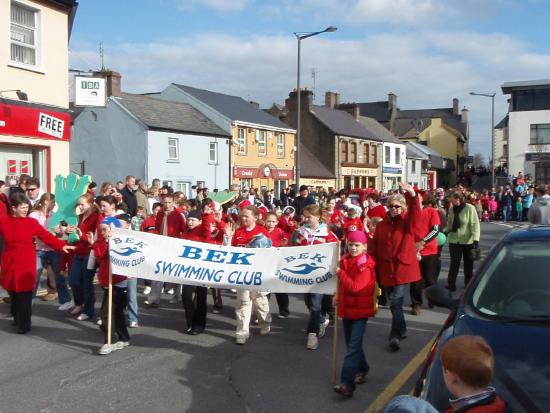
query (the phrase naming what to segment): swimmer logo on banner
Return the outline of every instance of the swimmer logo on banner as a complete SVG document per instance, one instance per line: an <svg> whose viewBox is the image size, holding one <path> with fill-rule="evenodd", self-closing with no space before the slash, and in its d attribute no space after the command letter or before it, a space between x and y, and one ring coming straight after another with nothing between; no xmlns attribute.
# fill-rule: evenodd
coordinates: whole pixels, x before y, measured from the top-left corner
<svg viewBox="0 0 550 413"><path fill-rule="evenodd" d="M114 228L111 232L109 247L111 265L113 274L181 284L188 284L218 288L241 289L271 292L333 294L336 289L336 275L338 248L336 243L299 247L271 248L243 248L202 243L140 232Z"/></svg>

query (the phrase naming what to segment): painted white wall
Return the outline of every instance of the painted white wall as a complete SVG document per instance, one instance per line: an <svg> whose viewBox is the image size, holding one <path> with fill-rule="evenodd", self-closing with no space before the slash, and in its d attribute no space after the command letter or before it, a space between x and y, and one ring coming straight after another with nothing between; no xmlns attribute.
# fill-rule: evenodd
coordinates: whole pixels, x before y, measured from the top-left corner
<svg viewBox="0 0 550 413"><path fill-rule="evenodd" d="M408 183L421 189L427 189L427 174L422 173L422 160L409 158L407 160L407 181ZM413 163L415 163L415 172L413 172Z"/></svg>
<svg viewBox="0 0 550 413"><path fill-rule="evenodd" d="M197 135L159 131L149 131L147 135L147 181L151 182L155 177L163 181L170 181L177 191L177 182L183 182L190 183L187 197L192 195L191 186L196 185L197 181L203 181L211 191L215 188L222 190L229 188L230 179L229 162L229 148L228 139ZM178 138L178 151L179 157L177 161L169 160L169 138ZM217 142L217 163L209 162L210 142Z"/></svg>
<svg viewBox="0 0 550 413"><path fill-rule="evenodd" d="M533 162L529 162L525 161L525 152L537 152L537 150L529 145L530 137L530 128L531 124L541 124L550 123L550 110L542 110L540 111L521 111L509 113L509 137L508 141L509 155L509 164L508 173L515 176L520 172L534 176L535 170ZM550 153L550 145L546 145L545 151Z"/></svg>
<svg viewBox="0 0 550 413"><path fill-rule="evenodd" d="M385 142L384 141L382 151L383 189L385 190L397 188L397 181L406 181L406 146L403 144L397 144ZM401 173L397 173L387 172L386 168L400 168ZM400 151L400 157L399 162L397 162L396 149ZM390 151L389 159L387 159L386 155L387 147Z"/></svg>

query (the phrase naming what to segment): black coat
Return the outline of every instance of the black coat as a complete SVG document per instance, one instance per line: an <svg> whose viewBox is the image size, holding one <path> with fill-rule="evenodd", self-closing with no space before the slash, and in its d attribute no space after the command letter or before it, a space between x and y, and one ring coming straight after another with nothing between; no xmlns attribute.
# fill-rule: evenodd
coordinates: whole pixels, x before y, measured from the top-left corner
<svg viewBox="0 0 550 413"><path fill-rule="evenodd" d="M133 217L136 213L137 205L137 200L135 195L135 191L130 189L126 186L120 191L120 192L123 198L124 203L127 205L128 209L128 214Z"/></svg>

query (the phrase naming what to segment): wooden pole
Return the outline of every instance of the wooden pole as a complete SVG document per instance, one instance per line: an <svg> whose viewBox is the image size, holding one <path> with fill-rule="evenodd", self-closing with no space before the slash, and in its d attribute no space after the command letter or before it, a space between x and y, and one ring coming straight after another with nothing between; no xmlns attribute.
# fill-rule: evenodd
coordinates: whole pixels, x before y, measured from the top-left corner
<svg viewBox="0 0 550 413"><path fill-rule="evenodd" d="M331 381L333 385L337 385L337 371L338 339L338 302L334 307L335 315L334 324L332 346L332 358L331 377ZM341 254L341 241L338 244L338 267L339 269ZM335 296L339 299L338 282L338 278L336 273L337 285L336 292Z"/></svg>
<svg viewBox="0 0 550 413"><path fill-rule="evenodd" d="M108 307L107 330L107 344L110 345L112 344L112 297L113 293L112 284L112 271L110 261L109 264L109 274L108 297Z"/></svg>

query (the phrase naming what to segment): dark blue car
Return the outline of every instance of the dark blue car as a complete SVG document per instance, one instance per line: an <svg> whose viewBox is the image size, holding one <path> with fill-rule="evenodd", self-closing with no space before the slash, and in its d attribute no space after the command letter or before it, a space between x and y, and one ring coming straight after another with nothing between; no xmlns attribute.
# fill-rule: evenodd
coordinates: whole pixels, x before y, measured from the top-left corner
<svg viewBox="0 0 550 413"><path fill-rule="evenodd" d="M450 338L461 335L478 335L483 337L493 349L495 360L495 373L492 384L507 404L509 412L550 412L550 226L535 226L511 231L491 250L462 296L459 300L454 300L439 286L430 287L426 295L434 304L450 308L452 312L435 341L416 386L416 394L430 402L440 411L448 407L450 394L446 390L441 369L440 352L442 345Z"/></svg>

